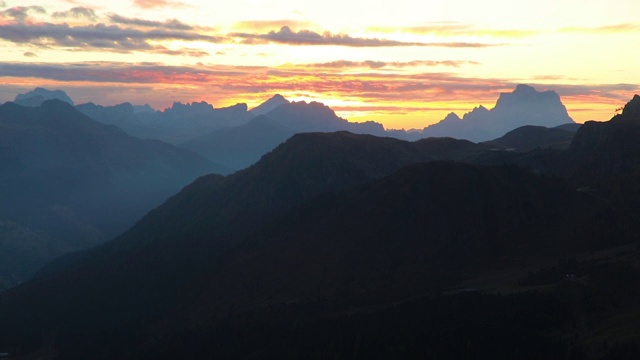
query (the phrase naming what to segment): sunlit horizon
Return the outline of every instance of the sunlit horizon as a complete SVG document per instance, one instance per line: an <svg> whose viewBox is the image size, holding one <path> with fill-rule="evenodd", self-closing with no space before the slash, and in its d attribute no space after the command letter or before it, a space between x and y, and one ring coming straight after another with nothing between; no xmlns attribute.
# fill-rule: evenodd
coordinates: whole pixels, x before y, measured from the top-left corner
<svg viewBox="0 0 640 360"><path fill-rule="evenodd" d="M461 116L480 105L492 109L500 93L511 92L517 84L529 84L539 91L556 90L574 121L608 120L618 108L640 90L640 76L632 47L640 35L640 3L628 0L603 3L599 1L543 1L514 3L502 0L492 0L481 4L465 1L416 3L408 0L395 2L359 1L278 1L241 0L219 6L187 0L115 0L110 2L54 0L36 2L0 1L0 46L4 55L0 63L0 102L12 101L16 95L39 87L64 90L78 103L92 102L106 106L127 102L150 105L161 110L176 102L205 101L219 108L245 102L251 109L278 93L293 101L319 101L333 108L339 116L354 122L376 121L388 128L422 128L443 119L451 111Z"/></svg>

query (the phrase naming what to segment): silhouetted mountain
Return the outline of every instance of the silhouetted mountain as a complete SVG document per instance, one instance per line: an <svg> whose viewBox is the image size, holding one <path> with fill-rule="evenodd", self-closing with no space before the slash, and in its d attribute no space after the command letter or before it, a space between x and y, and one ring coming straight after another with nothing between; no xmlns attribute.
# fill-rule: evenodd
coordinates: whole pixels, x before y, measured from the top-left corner
<svg viewBox="0 0 640 360"><path fill-rule="evenodd" d="M294 134L291 130L285 128L273 120L261 114L242 126L221 129L189 141L179 146L193 151L216 163L221 164L231 169L244 169L257 161L265 154L272 150Z"/></svg>
<svg viewBox="0 0 640 360"><path fill-rule="evenodd" d="M568 123L566 124L560 125L555 127L555 128L573 132L577 132L581 126L583 124L577 123Z"/></svg>
<svg viewBox="0 0 640 360"><path fill-rule="evenodd" d="M244 125L219 129L179 145L197 153L213 161L235 169L242 169L254 163L285 140L296 133L319 132L350 131L357 134L366 134L385 135L383 126L375 122L357 123L352 123L340 118L328 107L319 103L312 103L308 104L304 102L290 103L280 95L276 95L261 105L250 111L252 115L268 113L268 115L260 115Z"/></svg>
<svg viewBox="0 0 640 360"><path fill-rule="evenodd" d="M124 103L113 106L103 106L92 103L84 103L76 106L76 109L94 120L104 124L114 125L125 131L127 134L138 137L145 138L150 129L139 119L133 105L129 103Z"/></svg>
<svg viewBox="0 0 640 360"><path fill-rule="evenodd" d="M261 115L265 115L273 110L279 106L285 104L291 103L280 94L276 94L265 102L249 111L254 115L257 116Z"/></svg>
<svg viewBox="0 0 640 360"><path fill-rule="evenodd" d="M358 134L367 134L379 136L386 136L382 125L374 122L360 123L351 123L337 116L334 111L322 103L315 102L307 103L303 101L280 105L265 115L274 120L282 126L291 130L295 133L347 131Z"/></svg>
<svg viewBox="0 0 640 360"><path fill-rule="evenodd" d="M38 87L33 90L26 93L17 95L14 101L17 104L24 106L36 107L41 105L44 101L54 99L60 100L65 102L73 106L74 104L73 100L62 90L49 90L42 88Z"/></svg>
<svg viewBox="0 0 640 360"><path fill-rule="evenodd" d="M516 128L527 125L551 127L574 122L569 116L557 93L551 91L539 92L527 85L518 85L512 93L502 93L493 109L489 110L481 106L468 113L461 120L456 114L449 114L445 119L438 123L424 128L422 137L439 136L446 136L474 141L486 141L497 138Z"/></svg>
<svg viewBox="0 0 640 360"><path fill-rule="evenodd" d="M153 113L157 111L150 106L151 105L146 104L144 105L135 105L133 106L135 114L142 113Z"/></svg>
<svg viewBox="0 0 640 360"><path fill-rule="evenodd" d="M154 140L141 140L127 135L118 128L97 123L60 100L48 100L38 107L24 107L9 102L0 107L0 196L3 200L0 205L0 220L3 230L0 234L0 276L5 279L13 273L17 279L23 279L44 263L65 252L92 246L126 229L149 210L198 176L218 169L213 164L188 151Z"/></svg>
<svg viewBox="0 0 640 360"><path fill-rule="evenodd" d="M532 150L538 148L544 148L567 149L571 145L575 132L564 130L560 128L549 128L541 126L524 126L509 132L502 137L491 141L483 142L483 144L494 146L505 149L513 150L526 151Z"/></svg>
<svg viewBox="0 0 640 360"><path fill-rule="evenodd" d="M77 109L86 115L102 123L115 125L124 130L127 134L142 138L157 139L176 145L219 129L238 126L245 124L254 116L247 111L247 104L238 104L230 107L215 109L209 104L205 102L183 104L177 101L171 107L161 111L154 111L150 108L146 108L142 111L129 103L125 103L113 106L101 106L90 103L78 105Z"/></svg>
<svg viewBox="0 0 640 360"><path fill-rule="evenodd" d="M584 173L585 177L606 177L611 174L618 175L626 175L635 172L640 162L640 144L637 140L640 136L640 96L636 95L624 108L622 114L617 115L607 122L598 122L590 121L583 124L576 134L570 149L569 154L576 169Z"/></svg>
<svg viewBox="0 0 640 360"><path fill-rule="evenodd" d="M566 154L566 166L563 173L574 181L580 188L597 196L606 197L618 206L626 208L634 208L640 206L640 189L637 185L640 181L640 143L637 141L640 137L640 96L636 95L624 108L622 114L617 115L607 122L599 122L589 121L582 125L576 134L570 148Z"/></svg>

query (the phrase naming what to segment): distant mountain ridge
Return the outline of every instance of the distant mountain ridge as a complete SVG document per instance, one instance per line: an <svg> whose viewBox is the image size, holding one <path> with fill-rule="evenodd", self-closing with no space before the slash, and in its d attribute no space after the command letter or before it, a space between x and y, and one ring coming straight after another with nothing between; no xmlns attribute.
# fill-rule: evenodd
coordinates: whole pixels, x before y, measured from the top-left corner
<svg viewBox="0 0 640 360"><path fill-rule="evenodd" d="M49 90L39 87L38 87L33 90L26 93L17 95L14 102L20 105L27 106L36 107L41 105L44 101L49 100L55 99L63 101L73 106L74 104L73 100L62 90Z"/></svg>
<svg viewBox="0 0 640 360"><path fill-rule="evenodd" d="M386 130L381 124L373 122L353 123L337 116L331 108L319 102L291 102L278 93L249 111L246 104L239 104L225 108L216 108L204 101L189 103L176 102L170 107L161 111L126 103L113 106L102 106L91 103L78 105L77 109L100 122L118 126L130 135L142 138L154 138L193 150L212 161L225 165L229 172L246 168L285 139L296 133L313 132L349 131L354 133L393 137L413 141L428 137L450 137L478 142L496 139L517 128L525 125L551 127L573 123L558 95L552 91L539 92L527 85L518 85L513 92L501 94L494 108L490 110L480 105L462 117L452 113L438 123L419 130ZM274 121L281 129L272 133L273 128L262 134L255 125L245 126L252 119L262 115ZM33 99L40 99L39 92L68 98L64 92L39 89L30 93ZM241 144L215 140L232 133L235 140L246 142ZM262 139L253 145L249 139Z"/></svg>
<svg viewBox="0 0 640 360"><path fill-rule="evenodd" d="M550 91L538 92L533 87L521 84L511 93L502 93L496 103L495 107L489 110L482 106L477 107L461 118L453 113L448 115L444 120L423 129L422 136L426 137L435 136L446 136L478 142L491 140L502 136L508 132L522 126L528 125L552 127L575 122L569 116L557 93Z"/></svg>

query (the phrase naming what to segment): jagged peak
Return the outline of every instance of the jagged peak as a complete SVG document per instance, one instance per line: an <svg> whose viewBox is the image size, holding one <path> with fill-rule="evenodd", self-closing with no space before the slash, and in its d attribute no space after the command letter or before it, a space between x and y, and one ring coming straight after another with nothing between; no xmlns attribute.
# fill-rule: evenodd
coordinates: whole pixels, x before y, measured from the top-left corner
<svg viewBox="0 0 640 360"><path fill-rule="evenodd" d="M627 117L640 118L640 96L636 94L624 107L622 113L623 116Z"/></svg>
<svg viewBox="0 0 640 360"><path fill-rule="evenodd" d="M285 97L280 94L275 94L268 100L266 101L284 101L289 102Z"/></svg>
<svg viewBox="0 0 640 360"><path fill-rule="evenodd" d="M252 109L251 108L251 112L255 115L262 115L267 113L282 105L286 104L290 104L290 101L280 94L275 94L269 99L263 103Z"/></svg>
<svg viewBox="0 0 640 360"><path fill-rule="evenodd" d="M454 112L452 112L448 114L447 115L443 120L444 121L459 121L462 119Z"/></svg>

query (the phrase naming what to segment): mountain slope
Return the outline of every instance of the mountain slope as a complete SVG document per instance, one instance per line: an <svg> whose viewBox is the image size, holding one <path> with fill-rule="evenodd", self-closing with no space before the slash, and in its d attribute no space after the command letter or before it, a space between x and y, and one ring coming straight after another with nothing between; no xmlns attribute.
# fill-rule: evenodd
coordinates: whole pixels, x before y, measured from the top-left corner
<svg viewBox="0 0 640 360"><path fill-rule="evenodd" d="M386 308L399 301L433 295L478 272L517 266L606 245L608 240L588 227L580 231L574 231L608 209L604 202L569 188L561 181L537 177L513 167L484 168L461 164L436 162L403 168L390 176L344 192L329 194L311 201L286 217L277 217L237 238L242 243L214 262L201 257L209 244L201 242L199 254L176 251L182 247L195 245L193 241L185 241L184 233L171 241L152 235L144 223L162 219L161 208L153 212L129 232L138 244L126 244L123 238L100 249L84 263L10 291L0 298L0 319L15 326L0 338L18 345L21 331L48 333L54 324L62 334L53 346L70 358L92 356L96 358L162 358L179 353L188 356L227 350L242 358L262 349L259 331L246 334L252 341L239 348L207 341L194 348L189 333L204 334L253 324L253 316L270 313L275 308L295 315L303 323L327 319L361 308ZM177 202L188 201L194 205L191 217L204 209L186 198L190 194L203 196L202 190L194 193L194 184L164 206L175 206ZM38 293L53 286L57 291L44 300ZM23 317L26 313L40 320L25 327ZM193 261L207 261L183 276L187 264L193 266ZM207 180L212 187L225 181L221 178ZM175 228L183 226L179 217L173 216ZM148 246L141 248L139 241L145 238ZM300 313L296 310L299 306L311 308ZM276 317L275 324L288 321ZM330 325L329 333L338 330ZM74 313L73 322L66 317Z"/></svg>
<svg viewBox="0 0 640 360"><path fill-rule="evenodd" d="M509 132L500 138L485 142L483 144L495 146L502 148L518 150L523 151L527 151L538 148L545 148L566 149L570 146L575 134L576 133L558 128L549 128L541 126L533 126L529 125L520 127Z"/></svg>
<svg viewBox="0 0 640 360"><path fill-rule="evenodd" d="M23 107L10 102L0 106L0 194L3 200L0 206L0 218L4 223L2 238L3 250L0 254L12 257L11 263L20 261L25 267L4 267L10 261L0 261L3 278L15 271L14 275L22 279L46 261L64 252L91 246L112 236L132 225L134 221L167 197L198 176L216 170L215 166L194 154L158 141L138 139L127 135L116 127L102 125L81 114L68 104L57 100L48 100L38 107ZM6 252L7 248L12 248L14 252Z"/></svg>
<svg viewBox="0 0 640 360"><path fill-rule="evenodd" d="M294 134L291 130L287 129L268 117L261 115L251 120L247 124L235 127L221 129L194 139L180 145L181 147L195 152L216 163L222 164L231 169L243 169L258 161L260 157L272 150L278 145Z"/></svg>
<svg viewBox="0 0 640 360"><path fill-rule="evenodd" d="M130 306L137 309L140 304L157 304L140 309L139 317L152 316L171 307L174 295L166 296L179 290L191 277L216 263L219 256L239 242L246 235L258 230L267 223L282 216L294 208L326 192L339 191L385 176L405 165L443 157L442 148L454 149L458 143L461 149L459 156L467 156L471 143L449 139L416 143L410 143L394 139L344 133L308 133L294 136L252 167L227 177L211 176L202 177L170 199L162 206L152 211L127 232L113 241L87 253L67 269L43 278L15 292L24 291L38 293L38 283L46 282L59 289L56 293L65 298L61 303L80 308L85 306L66 298L67 291L75 292L80 291L92 298L101 293L99 302L107 321L130 321L128 317L113 317L113 311L121 306ZM88 315L86 326L103 322ZM42 309L51 314L60 313L43 304Z"/></svg>

